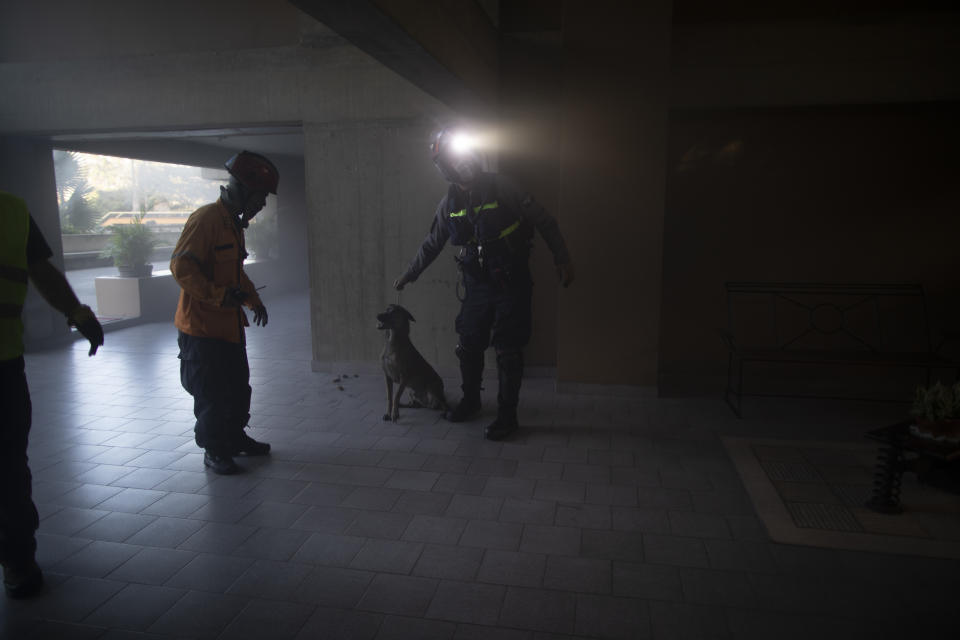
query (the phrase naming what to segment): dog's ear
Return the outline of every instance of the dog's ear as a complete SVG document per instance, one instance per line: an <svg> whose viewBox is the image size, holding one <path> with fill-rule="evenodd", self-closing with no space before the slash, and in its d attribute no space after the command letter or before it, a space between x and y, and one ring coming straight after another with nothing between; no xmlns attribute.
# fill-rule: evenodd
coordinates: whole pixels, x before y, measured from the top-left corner
<svg viewBox="0 0 960 640"><path fill-rule="evenodd" d="M409 321L414 322L415 322L415 320L411 313L405 308L401 306L398 305L397 308L401 313L407 317Z"/></svg>

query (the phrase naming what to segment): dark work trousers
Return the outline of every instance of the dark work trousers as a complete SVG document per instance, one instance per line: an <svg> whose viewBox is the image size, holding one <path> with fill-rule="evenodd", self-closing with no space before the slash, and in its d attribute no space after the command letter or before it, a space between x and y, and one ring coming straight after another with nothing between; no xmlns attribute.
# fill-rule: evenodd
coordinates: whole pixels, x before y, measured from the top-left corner
<svg viewBox="0 0 960 640"><path fill-rule="evenodd" d="M24 367L23 356L15 359L0 362L0 435L0 560L4 565L19 566L30 563L34 557L36 546L34 535L39 523L38 512L32 500L31 473L28 466L27 447L31 423L32 407Z"/></svg>
<svg viewBox="0 0 960 640"><path fill-rule="evenodd" d="M234 442L240 437L248 421L252 390L249 384L249 369L245 345L212 338L201 338L179 332L178 341L180 352L182 386L194 397L195 431L195 441L199 447L220 453L229 452Z"/></svg>
<svg viewBox="0 0 960 640"><path fill-rule="evenodd" d="M531 334L531 306L532 282L528 267L524 264L512 271L509 281L501 282L486 278L475 279L469 276L464 278L466 292L455 325L461 347L470 352L482 352L492 344L497 350L508 349L520 349L528 344Z"/></svg>

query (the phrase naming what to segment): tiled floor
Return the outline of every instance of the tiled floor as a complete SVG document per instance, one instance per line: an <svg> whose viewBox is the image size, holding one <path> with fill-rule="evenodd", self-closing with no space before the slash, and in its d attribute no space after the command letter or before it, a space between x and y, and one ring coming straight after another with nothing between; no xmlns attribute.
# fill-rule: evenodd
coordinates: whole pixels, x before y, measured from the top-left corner
<svg viewBox="0 0 960 640"><path fill-rule="evenodd" d="M174 328L168 325L146 325L110 332L101 354L89 359L83 345L27 356L35 413L30 453L40 514L39 559L49 582L44 596L28 601L0 600L0 633L5 638L74 638L373 639L412 638L552 640L560 638L953 638L960 562L792 546L770 542L720 441L720 435L862 442L863 430L901 419L903 405L747 400L745 420L734 419L719 397L660 399L557 395L548 380L525 381L519 437L501 444L480 438L482 422L454 426L427 410L405 410L398 424L381 422L385 395L380 375L342 377L311 372L306 296L290 295L271 300L271 323L249 331L254 406L253 435L274 445L270 458L242 460L246 474L223 478L205 472L192 438L191 401L179 384ZM489 421L496 386L487 383L484 400Z"/></svg>

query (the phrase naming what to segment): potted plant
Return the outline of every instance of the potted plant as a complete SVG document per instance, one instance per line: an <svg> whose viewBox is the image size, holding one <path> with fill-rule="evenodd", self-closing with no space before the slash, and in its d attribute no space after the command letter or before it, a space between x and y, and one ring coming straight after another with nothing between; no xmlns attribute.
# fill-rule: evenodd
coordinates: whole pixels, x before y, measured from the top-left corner
<svg viewBox="0 0 960 640"><path fill-rule="evenodd" d="M915 422L910 428L911 433L918 436L943 441L960 442L960 381L950 386L944 385L940 381L929 387L918 387L916 393L911 413L915 416Z"/></svg>
<svg viewBox="0 0 960 640"><path fill-rule="evenodd" d="M105 257L112 257L121 277L150 277L153 265L146 263L158 241L151 228L142 222L145 212L141 212L132 223L116 225L114 233L110 240L110 245L101 253Z"/></svg>

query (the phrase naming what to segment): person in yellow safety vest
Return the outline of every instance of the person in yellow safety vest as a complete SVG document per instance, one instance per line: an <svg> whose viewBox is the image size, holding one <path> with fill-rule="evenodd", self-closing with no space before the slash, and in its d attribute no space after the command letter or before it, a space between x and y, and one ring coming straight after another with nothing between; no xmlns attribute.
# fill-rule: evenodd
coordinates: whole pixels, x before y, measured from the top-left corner
<svg viewBox="0 0 960 640"><path fill-rule="evenodd" d="M0 403L3 413L0 423L0 561L3 567L5 592L9 597L20 598L37 594L42 589L42 573L35 560L36 543L35 534L39 522L37 510L32 500L31 472L28 465L27 450L32 411L25 371L22 312L29 278L49 304L67 316L68 322L90 341L89 355L94 355L104 340L102 327L89 307L79 302L63 274L49 262L52 252L33 220L24 201L16 196L0 191Z"/></svg>
<svg viewBox="0 0 960 640"><path fill-rule="evenodd" d="M241 306L252 309L254 324L267 325L267 312L253 284L242 269L246 255L243 230L264 206L268 194L276 194L279 180L278 170L266 157L243 150L224 164L230 176L229 183L222 188L219 201L201 207L190 215L172 254L170 268L175 279L182 288L174 322L177 329L182 386L194 397L195 441L204 451L204 465L219 474L232 474L240 470L232 458L236 455L267 455L270 444L256 441L244 432L250 416L251 389L245 343L245 328L249 323Z"/></svg>

